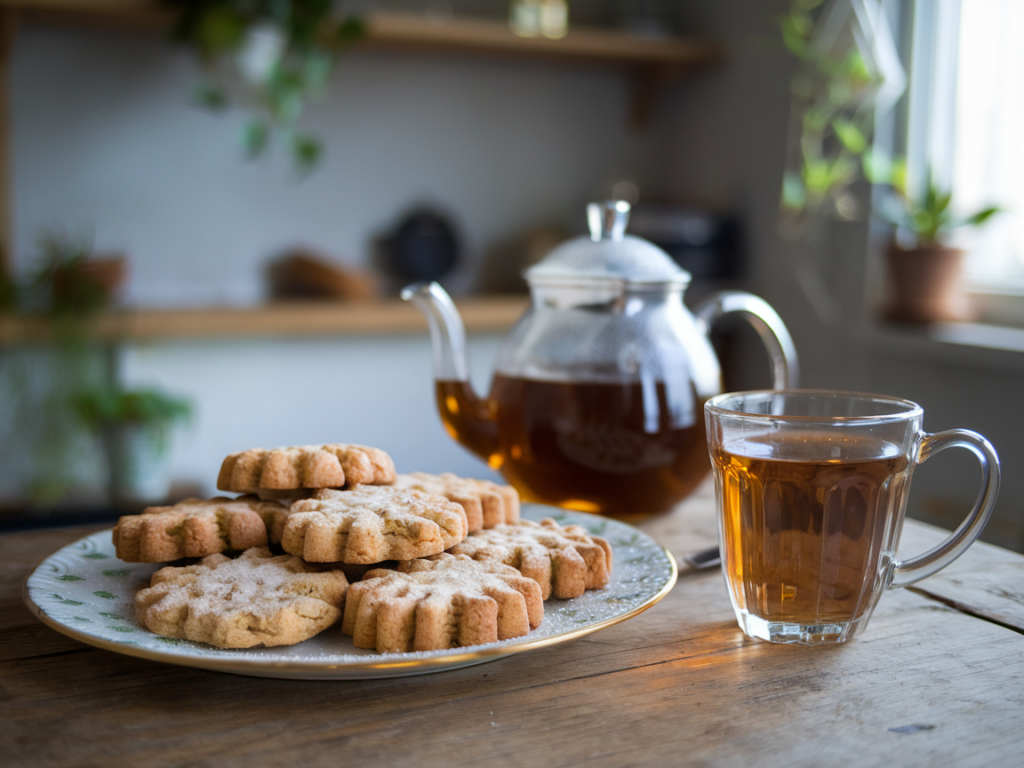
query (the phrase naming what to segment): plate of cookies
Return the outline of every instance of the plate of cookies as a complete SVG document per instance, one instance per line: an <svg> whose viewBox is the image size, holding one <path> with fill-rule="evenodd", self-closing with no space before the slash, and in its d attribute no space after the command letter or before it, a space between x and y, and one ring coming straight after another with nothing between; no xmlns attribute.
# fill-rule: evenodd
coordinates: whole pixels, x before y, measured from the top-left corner
<svg viewBox="0 0 1024 768"><path fill-rule="evenodd" d="M113 529L92 534L52 554L25 580L25 603L47 625L82 642L111 651L167 663L252 676L300 679L356 679L416 675L468 666L572 640L632 618L658 602L672 589L678 572L673 557L644 532L613 519L536 504L522 504L512 486L450 474L397 473L390 457L380 449L348 443L245 450L224 459L217 488L235 495L188 500L122 517Z"/></svg>

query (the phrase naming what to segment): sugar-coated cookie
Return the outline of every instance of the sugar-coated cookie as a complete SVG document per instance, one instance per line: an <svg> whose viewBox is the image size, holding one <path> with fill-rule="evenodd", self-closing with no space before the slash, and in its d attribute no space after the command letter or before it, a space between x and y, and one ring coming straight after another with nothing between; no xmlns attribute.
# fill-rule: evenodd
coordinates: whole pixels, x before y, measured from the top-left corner
<svg viewBox="0 0 1024 768"><path fill-rule="evenodd" d="M612 567L612 551L608 542L599 537L589 535L585 529L577 525L562 526L548 517L538 524L524 519L513 525L504 525L471 534L463 542L448 550L453 554L463 554L478 560L500 562L516 568L524 575L538 582L545 600L552 596L559 598L571 598L581 596L586 589L598 589L607 585Z"/></svg>
<svg viewBox="0 0 1024 768"><path fill-rule="evenodd" d="M468 557L444 553L433 557L398 563L397 570L373 569L360 581L350 586L342 622L342 632L352 636L355 647L372 648L385 653L435 650L481 644L523 636L543 620L543 602L538 584L512 568L496 562L475 561Z"/></svg>
<svg viewBox="0 0 1024 768"><path fill-rule="evenodd" d="M217 489L242 493L256 492L260 490L290 490L308 488L339 488L361 484L389 484L394 482L396 475L393 462L389 455L378 448L349 444L325 444L265 449L252 449L232 454L224 459L217 481Z"/></svg>
<svg viewBox="0 0 1024 768"><path fill-rule="evenodd" d="M205 500L195 498L187 499L172 506L147 508L139 515L121 516L112 534L117 557L127 562L169 562L187 557L200 557L232 550L239 551L268 544L279 541L288 508L274 501L264 501L254 496L246 496L236 499L219 497Z"/></svg>
<svg viewBox="0 0 1024 768"><path fill-rule="evenodd" d="M439 553L463 540L467 533L466 515L462 506L443 497L415 490L384 486L361 485L349 490L320 489L312 498L295 502L291 507L281 542L285 551L311 562L377 563L388 560L409 560Z"/></svg>
<svg viewBox="0 0 1024 768"><path fill-rule="evenodd" d="M463 478L451 473L433 474L415 472L398 475L395 483L397 487L414 489L443 496L463 506L466 512L469 532L473 532L503 524L516 523L520 518L520 500L518 492L511 486L480 479Z"/></svg>
<svg viewBox="0 0 1024 768"><path fill-rule="evenodd" d="M199 564L182 567L164 567L153 575L150 587L137 592L135 603L138 619L148 629L162 636L201 642L224 648L247 648L259 645L274 646L295 644L318 634L340 618L348 583L341 570L326 570L290 555L273 556L267 548L252 548L234 560L218 554L206 557Z"/></svg>

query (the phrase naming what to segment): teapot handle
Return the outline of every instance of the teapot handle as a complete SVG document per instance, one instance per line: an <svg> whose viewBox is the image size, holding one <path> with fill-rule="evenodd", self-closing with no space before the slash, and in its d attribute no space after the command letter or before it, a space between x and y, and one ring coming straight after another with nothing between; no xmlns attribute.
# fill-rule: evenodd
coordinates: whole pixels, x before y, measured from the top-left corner
<svg viewBox="0 0 1024 768"><path fill-rule="evenodd" d="M768 303L753 294L737 291L723 291L710 296L693 310L693 314L704 323L704 331L706 336L714 322L724 315L737 312L742 313L758 333L769 354L773 372L773 389L790 389L799 387L799 370L797 354L791 337L781 318Z"/></svg>

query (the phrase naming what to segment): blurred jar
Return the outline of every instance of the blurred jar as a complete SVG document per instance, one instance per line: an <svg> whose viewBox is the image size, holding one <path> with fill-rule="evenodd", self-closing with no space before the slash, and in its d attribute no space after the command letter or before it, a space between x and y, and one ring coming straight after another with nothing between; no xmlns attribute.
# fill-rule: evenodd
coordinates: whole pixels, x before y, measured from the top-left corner
<svg viewBox="0 0 1024 768"><path fill-rule="evenodd" d="M514 33L523 37L533 37L539 35L554 39L564 37L568 31L568 5L566 0L512 0L510 7L510 25Z"/></svg>

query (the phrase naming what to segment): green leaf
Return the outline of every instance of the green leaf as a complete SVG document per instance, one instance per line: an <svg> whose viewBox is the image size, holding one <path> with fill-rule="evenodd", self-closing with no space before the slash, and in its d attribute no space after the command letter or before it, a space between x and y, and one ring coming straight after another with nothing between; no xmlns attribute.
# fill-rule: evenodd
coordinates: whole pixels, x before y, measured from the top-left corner
<svg viewBox="0 0 1024 768"><path fill-rule="evenodd" d="M120 577L128 575L131 571L127 569L122 569L120 570L106 570L102 572L104 575L112 577Z"/></svg>
<svg viewBox="0 0 1024 768"><path fill-rule="evenodd" d="M57 599L61 604L70 605L80 605L84 604L80 601L77 601L64 598L58 594L54 594L53 597Z"/></svg>
<svg viewBox="0 0 1024 768"><path fill-rule="evenodd" d="M979 226L983 224L996 214L1002 211L1001 206L991 206L974 213L965 220L965 224L972 226Z"/></svg>
<svg viewBox="0 0 1024 768"><path fill-rule="evenodd" d="M122 621L126 621L125 617L117 614L110 613L104 612L100 612L99 616L100 615L108 618Z"/></svg>
<svg viewBox="0 0 1024 768"><path fill-rule="evenodd" d="M109 556L105 554L97 552L90 553L82 556L85 558L90 559L109 559Z"/></svg>
<svg viewBox="0 0 1024 768"><path fill-rule="evenodd" d="M846 149L855 154L859 154L867 148L867 138L854 123L844 118L838 117L832 121L832 127L837 137Z"/></svg>
<svg viewBox="0 0 1024 768"><path fill-rule="evenodd" d="M873 184L890 184L893 174L893 163L885 152L876 148L868 147L861 155L862 168L866 179Z"/></svg>
<svg viewBox="0 0 1024 768"><path fill-rule="evenodd" d="M338 24L335 31L334 38L335 45L344 48L350 46L366 37L367 29L365 22L361 17L355 16L348 16Z"/></svg>
<svg viewBox="0 0 1024 768"><path fill-rule="evenodd" d="M294 136L291 147L293 164L301 174L309 173L319 164L322 154L322 146L319 140L314 137L305 135Z"/></svg>
<svg viewBox="0 0 1024 768"><path fill-rule="evenodd" d="M253 120L247 123L243 131L242 142L244 151L247 158L251 160L255 159L264 153L269 143L270 129L266 122L259 120Z"/></svg>
<svg viewBox="0 0 1024 768"><path fill-rule="evenodd" d="M115 600L120 598L118 596L108 591L94 591L92 594L101 598Z"/></svg>
<svg viewBox="0 0 1024 768"><path fill-rule="evenodd" d="M207 6L201 16L195 30L196 42L201 51L209 57L235 50L240 46L245 36L247 25L246 21L237 11L226 4Z"/></svg>
<svg viewBox="0 0 1024 768"><path fill-rule="evenodd" d="M783 41L786 46L793 54L802 59L808 59L809 53L807 42L796 18L792 16L786 16L780 22L781 30Z"/></svg>
<svg viewBox="0 0 1024 768"><path fill-rule="evenodd" d="M196 104L205 109L215 112L222 112L227 108L229 100L226 92L220 87L210 84L205 84L197 88L194 96L194 100Z"/></svg>
<svg viewBox="0 0 1024 768"><path fill-rule="evenodd" d="M189 400L168 394L158 389L123 390L119 386L95 387L82 392L74 398L73 405L78 416L89 427L97 429L116 424L143 424L158 427L187 421L192 415L192 406ZM99 553L84 556L96 559L107 559L107 555Z"/></svg>
<svg viewBox="0 0 1024 768"><path fill-rule="evenodd" d="M65 574L57 578L62 581L69 582L84 581L85 579L81 577L69 574Z"/></svg>

